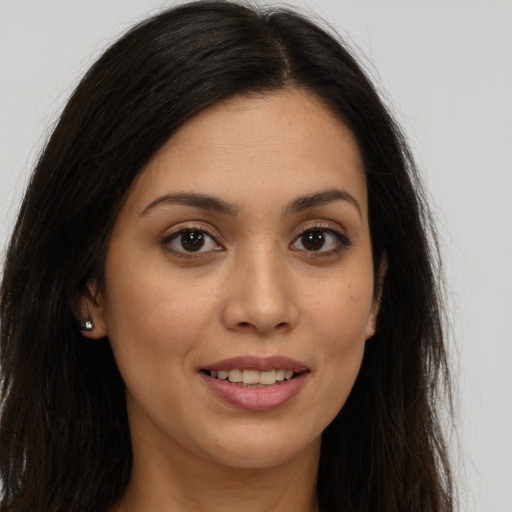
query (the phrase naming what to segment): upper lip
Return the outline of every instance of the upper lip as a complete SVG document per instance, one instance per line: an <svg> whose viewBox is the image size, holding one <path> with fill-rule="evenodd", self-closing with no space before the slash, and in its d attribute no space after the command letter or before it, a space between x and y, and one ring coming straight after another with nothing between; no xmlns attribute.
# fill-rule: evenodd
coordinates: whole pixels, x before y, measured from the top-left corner
<svg viewBox="0 0 512 512"><path fill-rule="evenodd" d="M244 355L222 360L208 365L201 368L201 370L214 371L239 369L241 370L248 369L246 370L267 371L281 369L294 371L296 373L301 373L309 370L307 365L301 361L295 360L286 356L277 355L265 357L261 357L250 355Z"/></svg>

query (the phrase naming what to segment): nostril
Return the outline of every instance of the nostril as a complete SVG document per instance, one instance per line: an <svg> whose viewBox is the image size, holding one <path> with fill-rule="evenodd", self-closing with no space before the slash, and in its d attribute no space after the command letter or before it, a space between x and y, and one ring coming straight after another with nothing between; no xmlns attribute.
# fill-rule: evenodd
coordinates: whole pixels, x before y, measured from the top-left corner
<svg viewBox="0 0 512 512"><path fill-rule="evenodd" d="M274 328L279 330L283 330L288 328L289 324L288 322L281 322L276 325L275 326ZM245 321L243 322L239 322L238 325L240 328L244 328L245 329L250 328L253 324L250 322Z"/></svg>

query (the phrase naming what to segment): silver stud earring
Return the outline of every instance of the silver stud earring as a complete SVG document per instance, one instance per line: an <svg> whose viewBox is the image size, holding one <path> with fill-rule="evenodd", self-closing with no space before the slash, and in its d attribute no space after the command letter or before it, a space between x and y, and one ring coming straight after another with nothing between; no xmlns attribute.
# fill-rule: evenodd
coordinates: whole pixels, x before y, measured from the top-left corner
<svg viewBox="0 0 512 512"><path fill-rule="evenodd" d="M80 325L80 329L83 331L89 332L93 330L95 325L94 324L93 320L89 319Z"/></svg>

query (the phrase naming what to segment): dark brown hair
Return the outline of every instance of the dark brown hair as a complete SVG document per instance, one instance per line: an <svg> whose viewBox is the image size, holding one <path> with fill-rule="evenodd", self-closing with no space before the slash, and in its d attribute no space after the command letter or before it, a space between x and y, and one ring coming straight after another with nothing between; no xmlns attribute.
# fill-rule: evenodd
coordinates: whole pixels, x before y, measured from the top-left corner
<svg viewBox="0 0 512 512"><path fill-rule="evenodd" d="M368 190L369 218L375 269L385 253L388 265L376 335L368 341L360 374L343 409L323 434L317 493L322 511L443 512L453 511L452 482L444 443L436 413L439 390L449 389L437 277L437 250L412 159L402 135L364 73L341 41L293 11L271 9L259 10L234 3L206 1L183 5L166 11L136 26L109 48L89 70L73 94L39 160L28 187L8 249L0 295L1 333L0 511L103 511L120 499L130 478L131 449L123 385L107 340L84 342L72 310L77 296L92 278L102 279L104 253L116 215L130 185L152 156L187 119L224 98L237 94L272 91L297 86L312 91L353 131L363 156Z"/></svg>

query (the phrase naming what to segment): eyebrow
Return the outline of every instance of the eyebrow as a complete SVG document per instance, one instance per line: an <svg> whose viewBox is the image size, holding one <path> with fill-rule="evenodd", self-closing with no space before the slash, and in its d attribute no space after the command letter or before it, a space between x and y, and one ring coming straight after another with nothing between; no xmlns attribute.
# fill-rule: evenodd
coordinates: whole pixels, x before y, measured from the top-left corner
<svg viewBox="0 0 512 512"><path fill-rule="evenodd" d="M141 213L141 215L145 215L149 211L160 205L166 205L179 204L216 212L231 216L237 215L238 209L235 205L219 198L202 194L185 192L177 192L179 193L166 194L159 197L150 203Z"/></svg>
<svg viewBox="0 0 512 512"><path fill-rule="evenodd" d="M216 197L203 194L187 192L177 192L179 193L166 194L157 198L144 208L140 215L145 215L151 210L162 205L168 205L179 204L216 212L231 216L236 216L238 212L238 208L232 203ZM300 197L291 202L284 210L284 216L301 212L305 210L325 205L338 200L347 201L355 207L362 219L362 212L358 202L351 194L343 190L335 189L328 190Z"/></svg>
<svg viewBox="0 0 512 512"><path fill-rule="evenodd" d="M362 210L357 200L351 194L346 191L337 189L331 189L324 191L300 197L293 201L285 210L285 215L289 214L298 213L305 210L325 205L338 200L346 201L353 205L357 210L362 219Z"/></svg>

